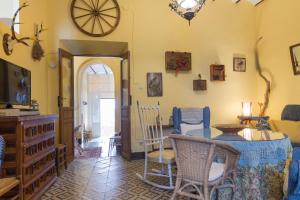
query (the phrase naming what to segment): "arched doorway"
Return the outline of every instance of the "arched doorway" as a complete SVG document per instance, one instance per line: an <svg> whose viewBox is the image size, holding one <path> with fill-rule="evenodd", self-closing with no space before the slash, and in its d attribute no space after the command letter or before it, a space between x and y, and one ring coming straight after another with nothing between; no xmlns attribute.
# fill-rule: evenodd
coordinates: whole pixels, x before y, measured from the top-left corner
<svg viewBox="0 0 300 200"><path fill-rule="evenodd" d="M115 77L113 72L111 68L106 64L99 62L93 62L85 65L81 71L79 82L78 92L79 100L78 104L79 108L78 116L81 124L83 128L83 133L84 133L82 146L84 147L91 148L96 146L101 148L101 155L108 155L109 138L115 135L115 124L116 116L115 118L116 102L115 81Z"/></svg>

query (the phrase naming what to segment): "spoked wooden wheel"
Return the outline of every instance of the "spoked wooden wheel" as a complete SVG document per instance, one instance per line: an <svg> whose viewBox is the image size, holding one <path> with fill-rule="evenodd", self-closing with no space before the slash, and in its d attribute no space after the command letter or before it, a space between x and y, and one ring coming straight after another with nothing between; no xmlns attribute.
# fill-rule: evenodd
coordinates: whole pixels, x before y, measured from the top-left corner
<svg viewBox="0 0 300 200"><path fill-rule="evenodd" d="M73 21L78 29L82 32L90 36L96 37L100 37L105 36L113 32L117 27L119 23L120 19L120 8L116 0L73 0L71 6L71 16Z"/></svg>

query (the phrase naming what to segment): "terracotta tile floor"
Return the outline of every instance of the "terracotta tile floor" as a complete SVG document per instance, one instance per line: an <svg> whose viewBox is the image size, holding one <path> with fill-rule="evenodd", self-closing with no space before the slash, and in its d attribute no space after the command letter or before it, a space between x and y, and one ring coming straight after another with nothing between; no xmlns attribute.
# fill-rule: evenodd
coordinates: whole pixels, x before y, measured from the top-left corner
<svg viewBox="0 0 300 200"><path fill-rule="evenodd" d="M113 199L118 200L120 199L125 200L160 200L169 199L172 194L172 191L158 189L145 184L137 178L136 173L138 172L142 173L143 169L143 160L140 160L128 162L120 157L113 157L109 158L101 158L97 163L95 159L77 159L69 166L67 170L48 191L42 198L42 200L103 200L101 199L109 200ZM165 182L163 179L161 182Z"/></svg>

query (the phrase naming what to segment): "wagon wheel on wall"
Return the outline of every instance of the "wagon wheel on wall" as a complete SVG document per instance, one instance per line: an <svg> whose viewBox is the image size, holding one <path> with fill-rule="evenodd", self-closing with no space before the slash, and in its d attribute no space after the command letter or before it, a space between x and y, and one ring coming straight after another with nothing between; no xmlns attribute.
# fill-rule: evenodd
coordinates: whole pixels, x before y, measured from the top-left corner
<svg viewBox="0 0 300 200"><path fill-rule="evenodd" d="M73 0L71 4L71 16L74 23L79 30L84 33L90 36L95 37L102 37L107 35L113 32L117 27L119 23L120 19L120 8L116 0Z"/></svg>

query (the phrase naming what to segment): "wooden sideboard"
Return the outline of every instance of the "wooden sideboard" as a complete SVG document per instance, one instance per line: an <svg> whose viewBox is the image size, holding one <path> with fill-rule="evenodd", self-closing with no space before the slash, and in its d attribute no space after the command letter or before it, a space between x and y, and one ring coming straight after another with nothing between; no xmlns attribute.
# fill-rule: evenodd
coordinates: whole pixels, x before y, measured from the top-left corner
<svg viewBox="0 0 300 200"><path fill-rule="evenodd" d="M56 172L55 159L56 150L55 147L55 120L57 119L57 115L38 115L34 116L10 117L0 117L0 134L4 137L6 144L4 164L2 168L2 178L11 177L17 177L20 181L21 190L20 192L24 200L39 199L44 192L53 184L57 176Z"/></svg>

